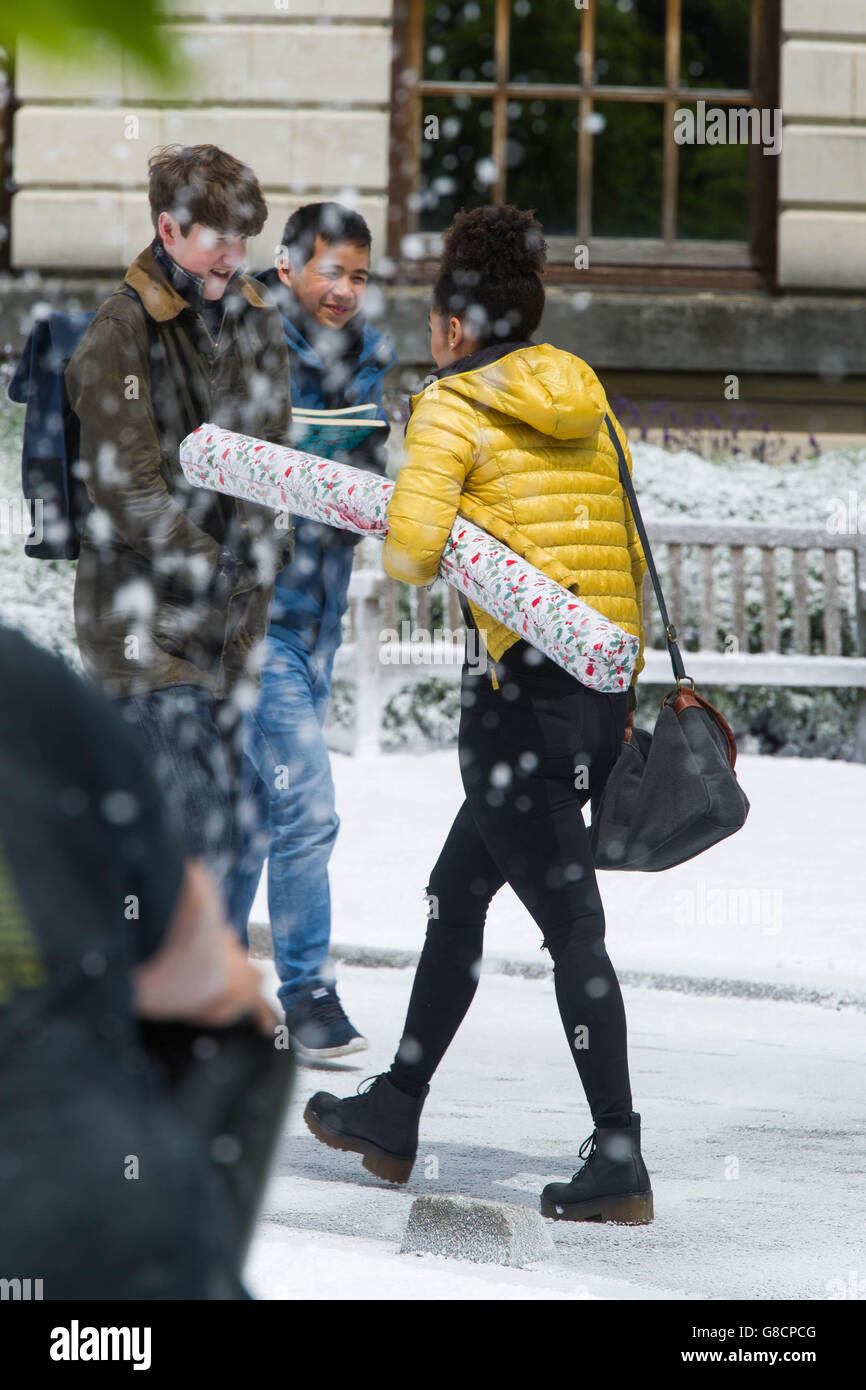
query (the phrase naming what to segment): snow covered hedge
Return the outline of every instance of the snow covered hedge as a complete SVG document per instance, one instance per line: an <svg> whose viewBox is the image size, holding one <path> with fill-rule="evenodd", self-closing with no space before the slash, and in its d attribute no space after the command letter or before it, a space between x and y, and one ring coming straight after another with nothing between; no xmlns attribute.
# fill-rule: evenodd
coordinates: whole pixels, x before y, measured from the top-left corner
<svg viewBox="0 0 866 1390"><path fill-rule="evenodd" d="M639 444L632 445L636 488L646 522L681 517L697 521L729 521L825 527L834 524L842 509L848 510L851 493L863 503L862 485L866 470L866 450L839 450L796 462L768 464L753 458L727 458L713 462L691 451L670 452L658 446ZM683 547L682 610L675 620L685 647L696 649L700 597L697 547ZM838 552L841 655L851 655L855 648L856 630L854 557L851 551ZM791 651L793 631L793 558L790 550L776 551L777 611L781 651ZM722 547L713 552L718 644L721 648L733 625L732 569L729 550ZM749 651L761 651L760 614L763 607L760 551L749 547L744 554ZM810 649L820 653L823 641L823 552L812 550L807 557ZM667 576L667 547L659 546L655 557L664 590Z"/></svg>

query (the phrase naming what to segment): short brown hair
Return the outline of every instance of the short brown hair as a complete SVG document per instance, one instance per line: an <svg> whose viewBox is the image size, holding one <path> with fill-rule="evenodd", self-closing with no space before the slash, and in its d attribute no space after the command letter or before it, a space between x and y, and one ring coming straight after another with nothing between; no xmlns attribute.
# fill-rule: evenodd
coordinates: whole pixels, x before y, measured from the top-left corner
<svg viewBox="0 0 866 1390"><path fill-rule="evenodd" d="M148 162L149 182L149 199L153 224L156 229L160 213L168 212L178 220L185 236L196 222L221 233L254 236L261 231L267 217L267 206L253 170L215 145L205 144L190 147L177 144L160 147L152 154Z"/></svg>

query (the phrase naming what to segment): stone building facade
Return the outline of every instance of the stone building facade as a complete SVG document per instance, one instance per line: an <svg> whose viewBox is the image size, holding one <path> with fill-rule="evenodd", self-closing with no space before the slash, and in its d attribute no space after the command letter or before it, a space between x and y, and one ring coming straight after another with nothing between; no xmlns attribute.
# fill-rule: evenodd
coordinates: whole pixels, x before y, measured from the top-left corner
<svg viewBox="0 0 866 1390"><path fill-rule="evenodd" d="M71 292L88 304L152 236L145 191L147 153L160 143L213 141L249 162L259 175L271 211L265 230L249 247L254 267L270 264L287 214L302 202L331 197L352 202L367 218L374 235L374 264L384 272L386 315L404 364L427 362L425 305L433 262L405 262L398 233L406 219L406 123L424 117L425 92L405 87L421 57L422 0L165 0L167 35L190 63L184 80L161 88L123 55L103 52L95 35L91 62L57 67L23 44L16 57L12 133L14 167L7 305L22 303L22 272L39 271L56 300ZM628 265L628 252L588 274L563 263L552 273L546 331L608 373L612 385L639 402L664 394L672 372L696 407L718 400L721 376L736 371L766 417L794 429L866 433L866 0L753 0L757 39L764 46L769 82L783 116L783 145L759 211L766 254L759 269L727 270L706 257L679 265L674 251L662 265ZM529 0L481 0L497 26ZM683 0L669 0L668 17L681 25ZM20 317L5 333L15 341L25 320Z"/></svg>

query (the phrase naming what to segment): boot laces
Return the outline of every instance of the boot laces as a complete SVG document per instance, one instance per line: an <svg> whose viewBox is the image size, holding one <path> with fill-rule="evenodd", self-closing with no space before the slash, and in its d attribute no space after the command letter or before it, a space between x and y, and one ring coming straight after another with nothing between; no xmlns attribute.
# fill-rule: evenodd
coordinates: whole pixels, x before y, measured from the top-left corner
<svg viewBox="0 0 866 1390"><path fill-rule="evenodd" d="M356 1089L356 1094L361 1095L369 1094L387 1073L383 1073L365 1078L361 1081ZM366 1087L366 1090L362 1090L362 1087Z"/></svg>
<svg viewBox="0 0 866 1390"><path fill-rule="evenodd" d="M585 1160L581 1168L573 1174L572 1181L576 1181L582 1172L587 1166L597 1151L597 1130L594 1130L582 1143L578 1151L579 1157ZM589 1145L588 1153L585 1155L585 1151Z"/></svg>

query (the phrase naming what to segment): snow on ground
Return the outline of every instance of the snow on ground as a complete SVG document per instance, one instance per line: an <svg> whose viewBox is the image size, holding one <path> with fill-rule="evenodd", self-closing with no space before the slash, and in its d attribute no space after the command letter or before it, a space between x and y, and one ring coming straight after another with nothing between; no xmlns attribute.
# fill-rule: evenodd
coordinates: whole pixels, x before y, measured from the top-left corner
<svg viewBox="0 0 866 1390"><path fill-rule="evenodd" d="M618 970L747 981L866 997L866 766L836 761L741 756L737 773L752 805L743 830L689 863L660 874L606 873L599 876L606 912L608 950ZM390 753L368 761L332 754L341 827L332 862L333 940L336 946L421 950L428 908L423 896L428 876L463 797L455 749L424 754ZM538 963L547 961L536 926L508 886L496 896L487 917L486 956ZM265 873L251 920L268 922Z"/></svg>
<svg viewBox="0 0 866 1390"><path fill-rule="evenodd" d="M339 986L349 1014L370 1039L370 1051L339 1063L301 1068L246 1273L251 1289L261 1299L295 1299L828 1299L834 1289L866 1276L863 1198L866 1129L862 1109L862 1058L866 1022L859 1011L774 1001L710 998L626 986L634 1106L642 1116L643 1150L654 1188L655 1222L645 1227L550 1222L557 1258L520 1271L398 1252L413 1197L435 1191L507 1201L535 1209L544 1183L568 1177L579 1164L577 1149L593 1127L558 1017L551 980L483 975L476 999L433 1083L423 1114L418 1162L406 1188L390 1188L362 1169L360 1157L323 1148L306 1129L300 1112L315 1089L349 1096L363 1078L388 1067L400 1032L413 976L408 970L343 967Z"/></svg>
<svg viewBox="0 0 866 1390"><path fill-rule="evenodd" d="M558 1258L522 1271L398 1253L413 1197L432 1190L508 1201L536 1208L541 1187L579 1167L577 1150L592 1124L556 1011L552 980L497 972L495 958L539 964L538 930L507 887L497 896L488 916L487 962L472 1009L435 1079L423 1115L418 1163L407 1188L390 1188L365 1171L358 1157L329 1151L312 1139L300 1113L317 1088L352 1095L360 1079L388 1068L401 1030L413 974L405 969L338 967L339 990L351 1018L370 1040L370 1051L346 1062L301 1070L248 1268L249 1285L261 1299L826 1299L840 1288L866 1287L866 1226L863 1219L866 1134L862 1105L866 1020L861 1008L831 1008L758 996L746 999L625 985L634 1104L642 1116L643 1152L653 1181L656 1221L647 1228L551 1222ZM838 762L741 757L737 771L753 806L744 830L698 859L662 875L603 874L608 946L619 971L821 990L828 996L866 1001L864 818L866 767ZM420 950L426 923L423 887L462 796L455 751L419 755L396 753L365 761L335 754L332 758L342 825L333 861L334 940L344 947ZM731 888L757 892L744 922ZM264 877L252 918L268 920Z"/></svg>

